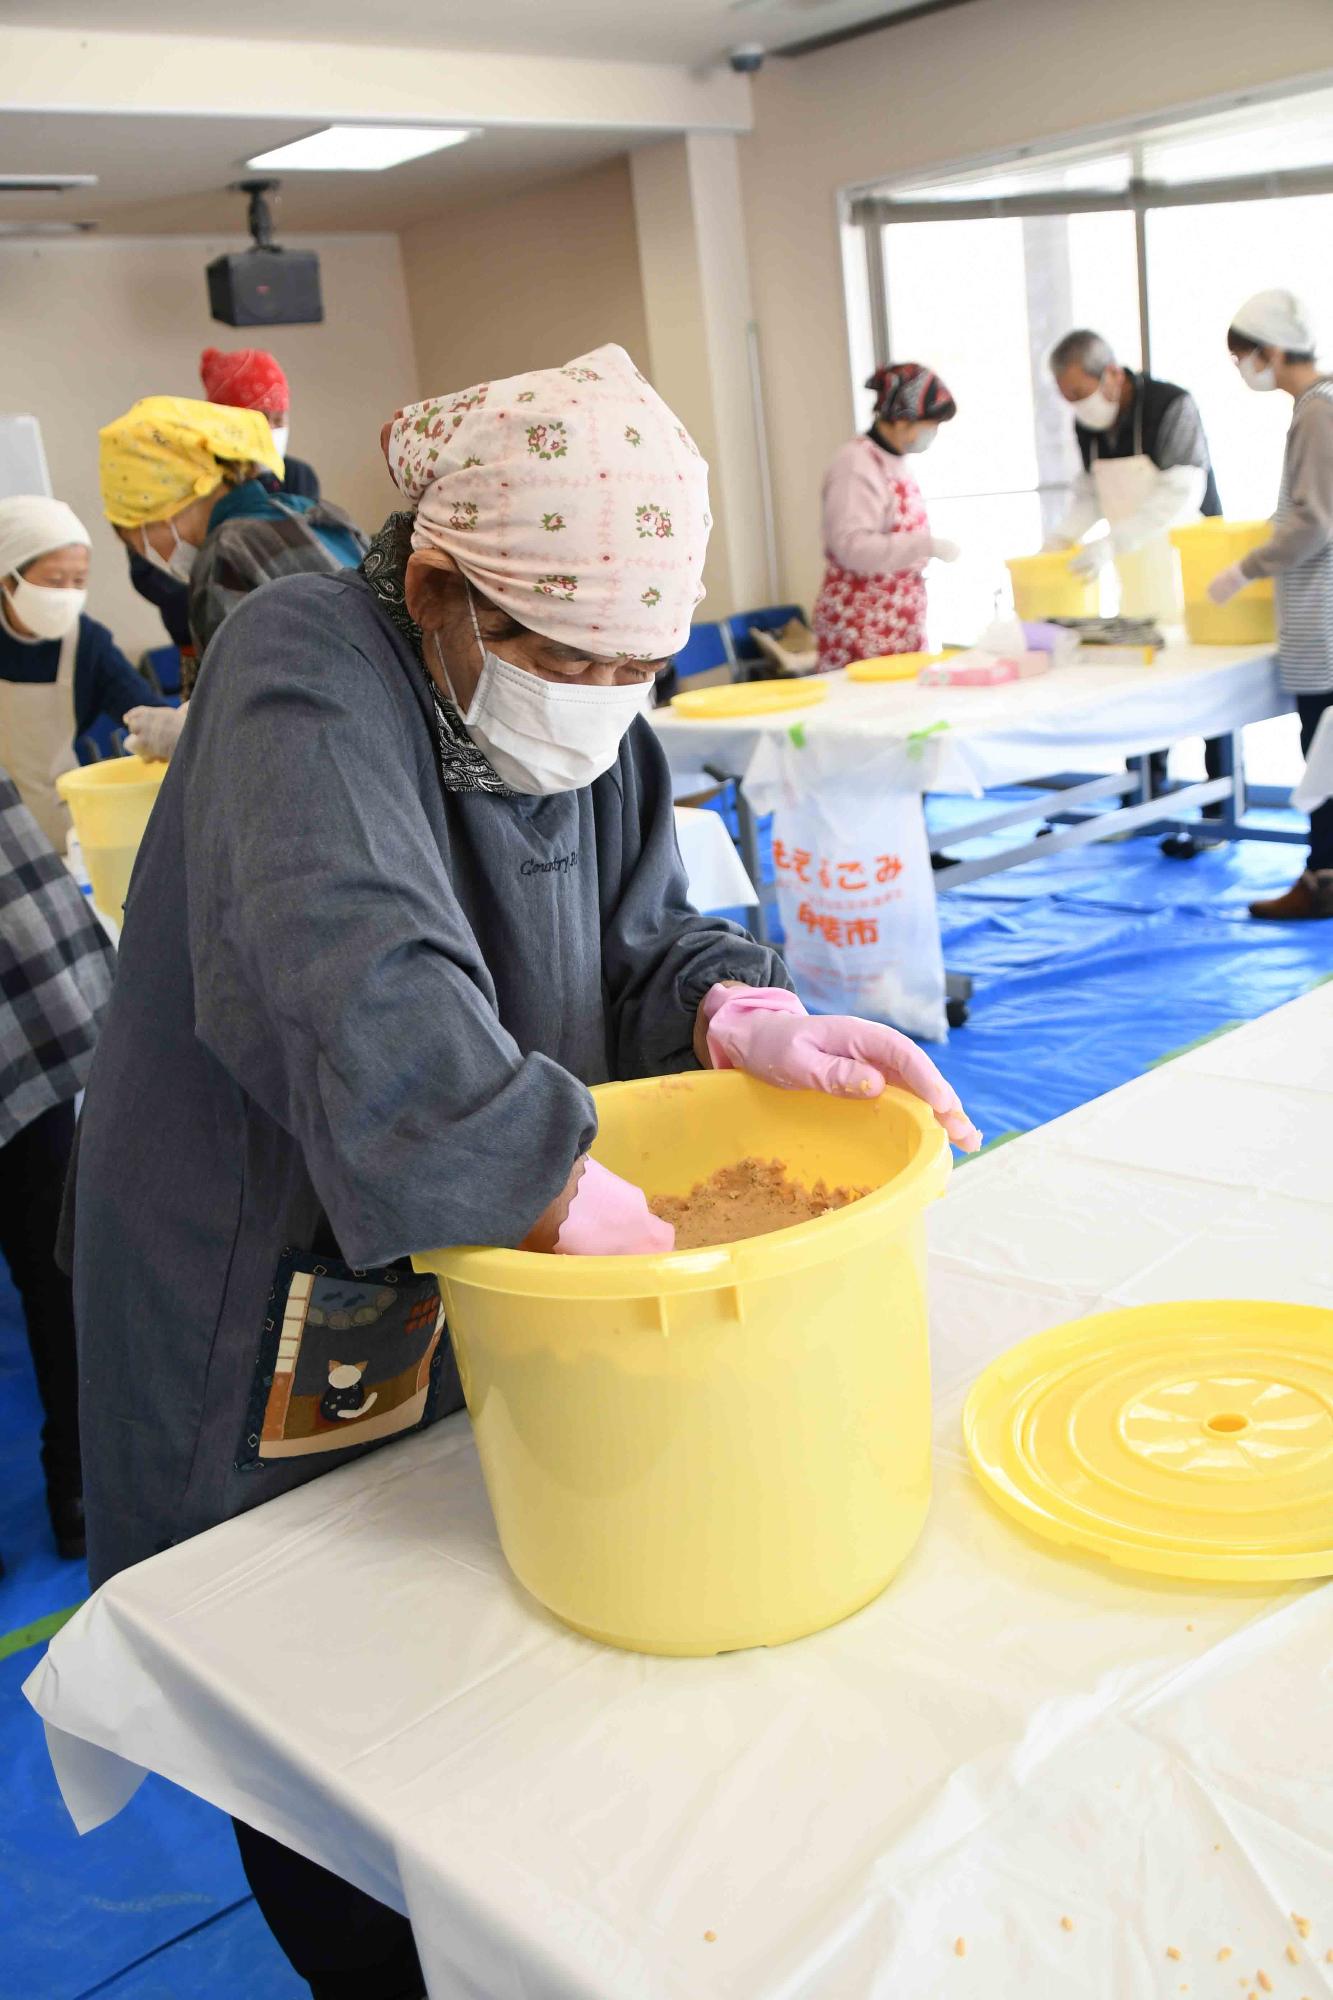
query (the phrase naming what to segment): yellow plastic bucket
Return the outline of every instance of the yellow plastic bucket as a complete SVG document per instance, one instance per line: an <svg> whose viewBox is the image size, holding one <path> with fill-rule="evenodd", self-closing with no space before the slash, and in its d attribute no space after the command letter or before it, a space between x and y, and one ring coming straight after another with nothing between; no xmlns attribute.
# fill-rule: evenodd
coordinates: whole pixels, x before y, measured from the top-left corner
<svg viewBox="0 0 1333 2000"><path fill-rule="evenodd" d="M1274 589L1270 578L1251 584L1225 605L1214 605L1207 596L1207 585L1222 571L1271 538L1271 524L1266 521L1241 522L1212 517L1172 530L1169 536L1180 557L1187 637L1194 644L1265 644L1275 642L1277 634Z"/></svg>
<svg viewBox="0 0 1333 2000"><path fill-rule="evenodd" d="M930 1490L930 1410L923 1216L949 1176L949 1145L924 1104L896 1089L871 1102L779 1091L737 1072L702 1072L599 1088L597 1159L655 1196L682 1192L738 1157L780 1158L798 1179L874 1187L868 1197L807 1223L719 1248L628 1258L555 1257L498 1249L444 1249L413 1260L438 1275L502 1548L519 1580L564 1622L609 1644L655 1654L700 1655L791 1640L840 1621L879 1595L907 1556L925 1520Z"/></svg>
<svg viewBox="0 0 1333 2000"><path fill-rule="evenodd" d="M1096 617L1099 609L1099 589L1097 579L1083 580L1072 574L1069 567L1073 550L1063 550L1010 559L1006 565L1010 573L1016 614L1020 619L1034 621L1052 618Z"/></svg>
<svg viewBox="0 0 1333 2000"><path fill-rule="evenodd" d="M134 861L167 767L166 763L147 763L135 756L107 760L71 771L57 778L57 788L70 809L90 879L94 902L106 917L119 924Z"/></svg>

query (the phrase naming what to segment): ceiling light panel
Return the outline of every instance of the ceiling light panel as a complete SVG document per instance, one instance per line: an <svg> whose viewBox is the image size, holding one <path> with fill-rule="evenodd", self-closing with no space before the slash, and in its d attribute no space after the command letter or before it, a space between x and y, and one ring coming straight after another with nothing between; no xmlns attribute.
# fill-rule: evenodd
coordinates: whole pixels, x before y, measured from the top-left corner
<svg viewBox="0 0 1333 2000"><path fill-rule="evenodd" d="M248 168L330 172L377 172L461 144L476 135L475 128L348 125L334 125L309 136L248 159Z"/></svg>

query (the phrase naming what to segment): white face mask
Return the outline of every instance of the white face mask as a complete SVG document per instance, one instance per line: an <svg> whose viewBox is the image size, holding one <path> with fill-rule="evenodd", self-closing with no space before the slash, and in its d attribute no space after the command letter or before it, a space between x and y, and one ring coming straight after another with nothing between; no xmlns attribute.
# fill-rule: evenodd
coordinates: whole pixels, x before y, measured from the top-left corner
<svg viewBox="0 0 1333 2000"><path fill-rule="evenodd" d="M1071 407L1076 422L1086 429L1099 432L1111 429L1119 419L1120 409L1118 400L1110 397L1099 382L1098 388L1089 395L1073 403Z"/></svg>
<svg viewBox="0 0 1333 2000"><path fill-rule="evenodd" d="M471 704L462 717L467 733L504 782L520 795L545 796L579 789L592 783L615 763L621 740L651 698L652 678L631 685L606 687L547 681L487 650L481 636L469 592L469 605L484 665ZM453 692L437 635L433 635L436 651L451 697Z"/></svg>
<svg viewBox="0 0 1333 2000"><path fill-rule="evenodd" d="M285 424L272 426L272 435L275 446L279 454L285 458L290 434L290 423Z"/></svg>
<svg viewBox="0 0 1333 2000"><path fill-rule="evenodd" d="M5 583L5 592L16 616L29 631L38 638L48 640L61 638L75 625L86 604L86 590L33 585L20 576L11 583Z"/></svg>
<svg viewBox="0 0 1333 2000"><path fill-rule="evenodd" d="M932 446L936 439L938 427L933 425L923 427L909 440L904 443L903 451L908 454L918 454L926 451Z"/></svg>
<svg viewBox="0 0 1333 2000"><path fill-rule="evenodd" d="M177 581L188 584L198 552L197 548L181 539L172 520L166 524L173 538L173 548L170 557L163 558L148 538L146 526L141 529L142 546L139 552L151 564Z"/></svg>
<svg viewBox="0 0 1333 2000"><path fill-rule="evenodd" d="M1275 369L1271 364L1266 366L1261 363L1257 351L1239 358L1238 372L1248 388L1259 393L1274 391L1277 387Z"/></svg>

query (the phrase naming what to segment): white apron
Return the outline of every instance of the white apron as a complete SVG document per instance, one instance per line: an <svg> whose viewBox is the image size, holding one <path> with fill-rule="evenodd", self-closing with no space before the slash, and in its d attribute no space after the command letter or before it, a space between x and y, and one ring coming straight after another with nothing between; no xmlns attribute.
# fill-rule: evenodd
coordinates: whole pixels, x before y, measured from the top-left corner
<svg viewBox="0 0 1333 2000"><path fill-rule="evenodd" d="M1116 567L1120 584L1120 614L1125 617L1150 618L1161 624L1178 625L1184 617L1178 558L1165 529L1139 548L1116 556ZM1142 450L1142 393L1135 400L1135 453L1130 457L1095 458L1091 467L1100 510L1112 528L1136 515L1150 497L1160 476L1159 468Z"/></svg>
<svg viewBox="0 0 1333 2000"><path fill-rule="evenodd" d="M72 742L75 734L74 677L80 620L61 639L57 674L53 682L33 683L0 679L0 764L9 772L25 805L59 855L64 856L71 823L69 812L55 788L55 778L78 765Z"/></svg>

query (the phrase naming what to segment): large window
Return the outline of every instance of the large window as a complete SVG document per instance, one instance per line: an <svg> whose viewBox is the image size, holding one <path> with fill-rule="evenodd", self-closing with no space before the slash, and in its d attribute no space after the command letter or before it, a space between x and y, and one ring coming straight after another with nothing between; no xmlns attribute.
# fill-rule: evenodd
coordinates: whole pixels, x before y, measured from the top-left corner
<svg viewBox="0 0 1333 2000"><path fill-rule="evenodd" d="M1333 194L1155 209L1146 214L1149 319L1154 373L1188 386L1198 401L1207 431L1224 511L1235 518L1266 518L1275 504L1284 438L1291 414L1291 400L1280 394L1257 395L1244 388L1225 347L1225 333L1231 315L1244 298L1263 287L1283 286L1297 291L1310 307L1316 327L1324 327L1333 353L1333 264L1324 247L1333 244L1333 198Z"/></svg>
<svg viewBox="0 0 1333 2000"><path fill-rule="evenodd" d="M1132 366L1138 363L1135 247L1133 218L1118 213L903 223L882 229L889 336L894 357L921 360L938 371L956 398L960 413L916 466L935 532L959 543L964 553L957 565L931 572L931 638L936 643L965 642L985 623L1005 591L1005 559L1034 550L1065 510L1077 461L1069 417L1049 380L1044 359L1054 341L1076 323L1100 326Z"/></svg>

